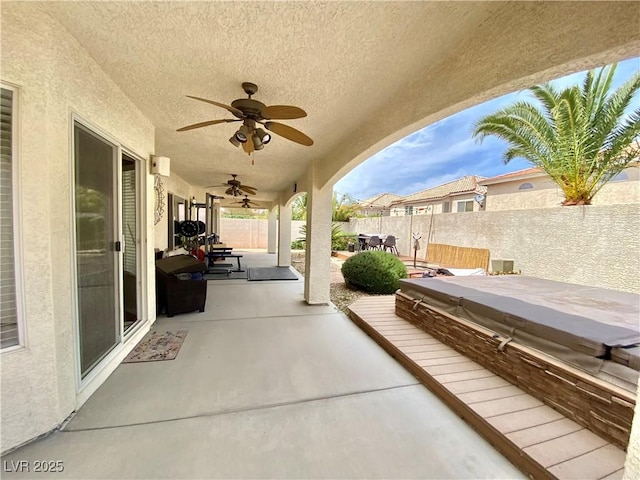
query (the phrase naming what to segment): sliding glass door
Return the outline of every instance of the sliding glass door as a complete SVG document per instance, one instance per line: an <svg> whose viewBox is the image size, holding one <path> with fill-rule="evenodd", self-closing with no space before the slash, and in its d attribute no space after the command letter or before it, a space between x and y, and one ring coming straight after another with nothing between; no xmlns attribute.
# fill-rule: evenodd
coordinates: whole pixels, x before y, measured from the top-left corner
<svg viewBox="0 0 640 480"><path fill-rule="evenodd" d="M121 161L121 190L123 245L123 289L124 311L123 325L125 334L140 320L140 268L139 241L140 235L139 214L139 198L138 189L140 173L140 162L123 153Z"/></svg>
<svg viewBox="0 0 640 480"><path fill-rule="evenodd" d="M76 122L74 126L75 168L76 263L76 274L78 311L81 377L85 377L120 341L119 256L120 245L117 234L118 224L116 199L118 190L117 175L117 146L98 136Z"/></svg>

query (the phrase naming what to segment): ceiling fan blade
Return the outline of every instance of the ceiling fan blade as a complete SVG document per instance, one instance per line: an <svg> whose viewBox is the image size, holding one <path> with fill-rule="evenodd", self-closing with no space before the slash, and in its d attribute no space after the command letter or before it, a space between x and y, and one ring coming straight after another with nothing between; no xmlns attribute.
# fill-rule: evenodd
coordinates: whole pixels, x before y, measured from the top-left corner
<svg viewBox="0 0 640 480"><path fill-rule="evenodd" d="M298 107L286 105L273 105L271 106L267 106L261 110L260 114L264 118L268 120L273 119L296 119L305 117L308 115L305 111Z"/></svg>
<svg viewBox="0 0 640 480"><path fill-rule="evenodd" d="M285 138L292 141L306 146L310 146L314 143L312 139L300 131L292 127L276 122L265 122L264 125L268 130Z"/></svg>
<svg viewBox="0 0 640 480"><path fill-rule="evenodd" d="M195 129L212 125L223 123L236 122L241 120L239 119L224 119L220 120L215 120L197 123L177 129L176 131L179 132Z"/></svg>
<svg viewBox="0 0 640 480"><path fill-rule="evenodd" d="M252 195L254 195L256 194L256 190L251 187L250 187L242 185L238 187L241 190Z"/></svg>
<svg viewBox="0 0 640 480"><path fill-rule="evenodd" d="M231 106L210 100L198 97L187 95L185 95L189 98L195 99L200 101L214 105L223 108L227 110L234 115L240 118L244 115L242 111Z"/></svg>
<svg viewBox="0 0 640 480"><path fill-rule="evenodd" d="M248 138L246 142L242 144L243 149L246 153L250 155L254 150L254 148L253 141L250 139L252 138Z"/></svg>
<svg viewBox="0 0 640 480"><path fill-rule="evenodd" d="M243 184L240 185L241 188L245 188L245 187L251 190L257 190L257 188L255 187Z"/></svg>

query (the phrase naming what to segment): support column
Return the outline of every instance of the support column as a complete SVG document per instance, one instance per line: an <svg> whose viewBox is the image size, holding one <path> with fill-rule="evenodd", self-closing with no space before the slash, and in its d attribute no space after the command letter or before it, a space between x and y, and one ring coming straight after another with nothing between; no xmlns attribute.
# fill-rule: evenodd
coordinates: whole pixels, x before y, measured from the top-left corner
<svg viewBox="0 0 640 480"><path fill-rule="evenodd" d="M218 238L220 238L221 232L221 207L219 201L217 201L214 205L214 220L215 224L214 231L218 236Z"/></svg>
<svg viewBox="0 0 640 480"><path fill-rule="evenodd" d="M627 452L623 480L630 480L640 478L640 404L637 403L634 410L634 414ZM638 395L640 395L640 383L638 389Z"/></svg>
<svg viewBox="0 0 640 480"><path fill-rule="evenodd" d="M309 304L330 304L331 253L332 205L332 186L326 186L321 189L313 186L307 190L307 232L305 278L305 288L304 299Z"/></svg>
<svg viewBox="0 0 640 480"><path fill-rule="evenodd" d="M279 212L278 245L278 266L291 266L291 223L292 209L290 204L286 206L282 205L279 206Z"/></svg>
<svg viewBox="0 0 640 480"><path fill-rule="evenodd" d="M275 254L277 249L277 245L278 239L277 234L277 230L276 207L273 207L268 213L268 250L267 248L269 254Z"/></svg>

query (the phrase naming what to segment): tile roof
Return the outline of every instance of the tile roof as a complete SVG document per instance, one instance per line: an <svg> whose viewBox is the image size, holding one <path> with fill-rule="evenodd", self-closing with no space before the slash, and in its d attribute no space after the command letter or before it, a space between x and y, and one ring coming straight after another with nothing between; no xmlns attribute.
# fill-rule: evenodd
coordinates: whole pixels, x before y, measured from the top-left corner
<svg viewBox="0 0 640 480"><path fill-rule="evenodd" d="M479 186L479 182L483 181L487 177L475 176L466 176L454 181L418 192L401 198L393 203L395 204L408 203L417 201L437 199L446 197L453 194L468 193L486 193L486 187Z"/></svg>
<svg viewBox="0 0 640 480"><path fill-rule="evenodd" d="M525 169L493 177L487 178L480 182L482 184L495 183L499 183L503 181L510 181L515 180L522 177L534 176L546 174L540 168L536 167L532 167Z"/></svg>
<svg viewBox="0 0 640 480"><path fill-rule="evenodd" d="M373 207L374 208L384 208L389 206L393 202L403 197L392 193L382 193L378 195L365 200L360 201L358 204L361 208Z"/></svg>

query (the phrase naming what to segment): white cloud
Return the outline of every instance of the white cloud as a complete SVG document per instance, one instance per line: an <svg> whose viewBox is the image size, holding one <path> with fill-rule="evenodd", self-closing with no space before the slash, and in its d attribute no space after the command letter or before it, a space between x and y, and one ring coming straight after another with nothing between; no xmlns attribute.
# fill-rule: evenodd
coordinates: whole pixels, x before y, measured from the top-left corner
<svg viewBox="0 0 640 480"><path fill-rule="evenodd" d="M496 137L487 137L481 144L472 138L473 126L477 119L503 108L517 100L531 99L528 90L509 94L458 113L410 135L379 152L353 170L336 184L335 189L342 193L347 193L361 200L386 192L405 195L451 181L466 175L494 176L530 167L526 160L516 159L505 165L502 158L507 144ZM640 69L640 57L620 63L612 86L616 88ZM583 72L552 81L559 88L578 82L585 76Z"/></svg>

